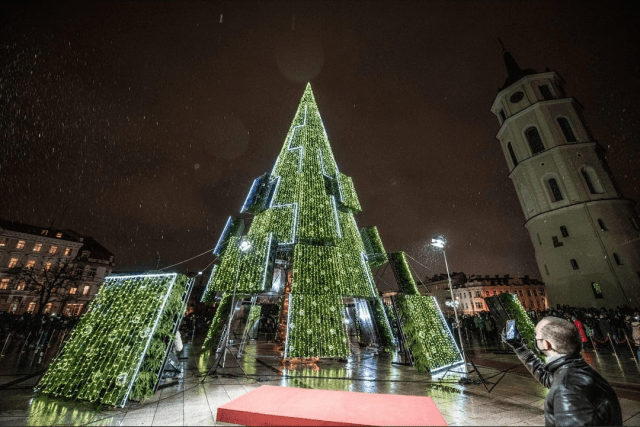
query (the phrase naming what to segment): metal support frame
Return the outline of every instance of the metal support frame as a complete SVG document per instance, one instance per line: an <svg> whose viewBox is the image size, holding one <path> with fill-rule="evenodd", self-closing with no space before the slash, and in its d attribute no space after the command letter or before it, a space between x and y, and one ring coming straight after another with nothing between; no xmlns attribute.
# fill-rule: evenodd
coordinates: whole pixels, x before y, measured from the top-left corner
<svg viewBox="0 0 640 427"><path fill-rule="evenodd" d="M398 331L398 335L399 353L401 354L401 358L407 359L410 366L414 366L415 364L412 354L410 350L407 346L407 340L406 336L404 332L403 323L396 305L395 298L392 297L391 299L393 311L397 321ZM400 362L405 364L408 362Z"/></svg>
<svg viewBox="0 0 640 427"><path fill-rule="evenodd" d="M256 304L258 296L257 295L253 295L251 299L251 303L249 311L247 318L247 322L245 326L243 334L237 355L236 357L238 358L242 357L242 353L243 353L247 337L249 330L249 323L248 325L249 316Z"/></svg>

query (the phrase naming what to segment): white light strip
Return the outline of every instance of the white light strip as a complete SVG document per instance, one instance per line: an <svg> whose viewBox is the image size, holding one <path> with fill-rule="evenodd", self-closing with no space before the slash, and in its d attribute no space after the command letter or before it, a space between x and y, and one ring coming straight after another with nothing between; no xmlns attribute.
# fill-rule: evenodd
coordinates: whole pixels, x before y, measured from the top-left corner
<svg viewBox="0 0 640 427"><path fill-rule="evenodd" d="M361 252L361 262L366 276L371 289L372 295L372 296L377 298L378 294L375 290L375 286L372 280L369 268L366 263L366 254L363 252Z"/></svg>
<svg viewBox="0 0 640 427"><path fill-rule="evenodd" d="M260 178L259 178L254 179L254 180L247 196L240 211L240 213L244 213L245 212L247 208L247 204L248 204L251 197L254 193L256 187Z"/></svg>
<svg viewBox="0 0 640 427"><path fill-rule="evenodd" d="M322 171L322 174L328 177L324 164L324 162L321 148L318 148L318 151L320 163Z"/></svg>
<svg viewBox="0 0 640 427"><path fill-rule="evenodd" d="M160 308L156 319L153 327L150 333L146 344L132 378L126 393L121 403L121 407L124 407L128 398L145 356L148 350L148 348L153 337L167 301L170 295L177 278L177 273L170 273L162 276L174 276ZM140 276L143 277L153 277L151 276Z"/></svg>
<svg viewBox="0 0 640 427"><path fill-rule="evenodd" d="M291 242L288 244L292 244L295 243L295 238L297 231L298 219L299 205L300 204L296 203L291 204L293 205L295 210L294 217L294 221L292 229Z"/></svg>
<svg viewBox="0 0 640 427"><path fill-rule="evenodd" d="M269 260L271 257L272 243L273 237L273 233L270 233L269 236L268 244L266 252L266 257L264 270L263 279L262 290L264 291L265 290L267 275L267 269Z"/></svg>
<svg viewBox="0 0 640 427"><path fill-rule="evenodd" d="M114 276L114 275L106 277L104 281L113 280L117 281L123 279L142 278L159 277L163 277L171 275L175 275L178 273L166 273L164 274L154 274L140 275L118 276Z"/></svg>
<svg viewBox="0 0 640 427"><path fill-rule="evenodd" d="M273 206L274 200L276 199L278 191L281 182L281 178L279 175L276 179L276 187L273 194L272 199L271 197L269 208L272 208ZM278 206L280 205L275 205Z"/></svg>
<svg viewBox="0 0 640 427"><path fill-rule="evenodd" d="M336 222L337 229L339 238L343 238L342 233L339 221L337 210L337 206L335 198L335 196L331 196L331 200L334 213L334 217Z"/></svg>
<svg viewBox="0 0 640 427"><path fill-rule="evenodd" d="M201 298L200 302L202 303L208 291L210 285L213 279L214 274L218 266L219 265L215 264L212 269L210 276L204 291Z"/></svg>
<svg viewBox="0 0 640 427"><path fill-rule="evenodd" d="M289 302L288 306L287 321L287 327L285 341L285 346L283 359L287 359L288 349L289 330L290 326L290 319L291 313L293 309L292 300L292 295L293 294L289 293L288 298Z"/></svg>
<svg viewBox="0 0 640 427"><path fill-rule="evenodd" d="M220 236L218 241L214 249L213 254L215 255L219 255L219 252L220 246L227 230L230 226L232 221L232 217L230 215Z"/></svg>
<svg viewBox="0 0 640 427"><path fill-rule="evenodd" d="M304 147L300 146L295 148L291 148L291 145L294 139L297 129L306 126L307 112L307 104L305 104L305 110L303 122L301 125L297 125L293 127L293 129L289 143L287 147L287 150L292 152L298 150L299 150L299 159L298 172L301 172L302 161L304 149Z"/></svg>

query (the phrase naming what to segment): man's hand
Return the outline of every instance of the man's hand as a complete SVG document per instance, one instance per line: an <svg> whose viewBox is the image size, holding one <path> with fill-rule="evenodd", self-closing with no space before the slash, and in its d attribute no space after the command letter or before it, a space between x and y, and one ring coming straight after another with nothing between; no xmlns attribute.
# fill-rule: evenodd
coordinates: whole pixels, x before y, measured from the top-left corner
<svg viewBox="0 0 640 427"><path fill-rule="evenodd" d="M524 342L521 336L518 332L513 339L509 340L507 340L506 331L507 330L503 329L501 335L502 341L506 344L513 349L519 348L526 344Z"/></svg>

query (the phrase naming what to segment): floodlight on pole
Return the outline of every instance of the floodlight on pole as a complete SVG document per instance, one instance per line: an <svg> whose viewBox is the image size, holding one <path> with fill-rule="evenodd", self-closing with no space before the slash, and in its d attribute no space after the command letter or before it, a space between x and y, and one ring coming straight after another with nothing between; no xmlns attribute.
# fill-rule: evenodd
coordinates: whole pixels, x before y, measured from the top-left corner
<svg viewBox="0 0 640 427"><path fill-rule="evenodd" d="M460 327L460 322L458 317L457 308L459 303L454 296L451 278L448 267L445 248L446 244L445 238L441 236L432 238L431 245L442 250L446 268L448 280L449 288L451 296L451 305L453 308L456 322L460 348L464 361L464 350L461 332ZM467 374L467 368L465 360L464 367L465 374Z"/></svg>

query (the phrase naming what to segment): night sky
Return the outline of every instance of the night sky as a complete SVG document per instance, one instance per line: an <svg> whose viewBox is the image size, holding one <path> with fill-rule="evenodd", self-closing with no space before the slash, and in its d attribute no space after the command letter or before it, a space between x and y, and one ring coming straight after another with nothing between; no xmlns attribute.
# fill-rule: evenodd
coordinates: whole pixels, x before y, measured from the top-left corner
<svg viewBox="0 0 640 427"><path fill-rule="evenodd" d="M415 267L421 277L445 271L442 255L424 247L436 233L448 237L447 256L451 270L474 274L540 275L517 197L497 139L498 122L489 109L506 76L498 36L523 68L556 70L567 82L565 90L585 107L585 120L606 151L608 161L625 197L640 201L638 107L640 68L638 17L630 2L483 1L303 2L126 2L102 3L2 3L0 11L0 217L36 225L69 228L94 237L116 256L118 270L155 268L159 252L163 268L213 248L228 216L237 215L254 178L270 171L281 148L307 81L311 83L340 171L352 177L363 209L355 218L359 226L377 225L387 251L403 250L429 268ZM207 255L181 265L183 272L203 269L214 257Z"/></svg>

